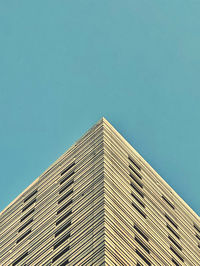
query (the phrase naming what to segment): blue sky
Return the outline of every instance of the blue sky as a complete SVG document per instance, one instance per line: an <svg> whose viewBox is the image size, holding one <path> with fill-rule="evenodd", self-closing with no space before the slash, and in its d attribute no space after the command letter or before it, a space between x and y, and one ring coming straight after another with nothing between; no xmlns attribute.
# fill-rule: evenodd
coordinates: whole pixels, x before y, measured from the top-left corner
<svg viewBox="0 0 200 266"><path fill-rule="evenodd" d="M2 0L0 4L0 145L1 174L0 181L0 211L4 208L62 154L94 124L103 116L108 120L194 210L200 216L200 175L200 139L200 125L199 121L200 107L200 15L200 1L176 0L171 1L155 0L151 1L147 0L65 0L22 1Z"/></svg>

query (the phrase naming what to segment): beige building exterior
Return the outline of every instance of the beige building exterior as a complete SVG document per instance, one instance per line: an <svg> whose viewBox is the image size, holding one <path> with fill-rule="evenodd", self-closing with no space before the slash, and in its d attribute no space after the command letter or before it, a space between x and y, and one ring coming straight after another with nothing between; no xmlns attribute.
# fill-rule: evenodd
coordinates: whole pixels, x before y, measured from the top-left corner
<svg viewBox="0 0 200 266"><path fill-rule="evenodd" d="M200 218L155 171L113 127L106 119L103 118L95 125L77 142L1 212L0 217L1 228L0 243L0 265L4 266L13 265L46 265L135 265L200 265Z"/></svg>

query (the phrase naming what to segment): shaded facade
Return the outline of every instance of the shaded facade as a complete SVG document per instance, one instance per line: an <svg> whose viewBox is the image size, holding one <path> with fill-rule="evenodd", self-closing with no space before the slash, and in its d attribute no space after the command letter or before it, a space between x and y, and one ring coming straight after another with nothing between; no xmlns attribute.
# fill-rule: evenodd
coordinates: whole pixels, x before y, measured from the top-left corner
<svg viewBox="0 0 200 266"><path fill-rule="evenodd" d="M39 177L4 210L0 214L1 229L0 250L0 265L89 265L200 265L200 218L152 168L110 124L104 117L95 125L63 155Z"/></svg>

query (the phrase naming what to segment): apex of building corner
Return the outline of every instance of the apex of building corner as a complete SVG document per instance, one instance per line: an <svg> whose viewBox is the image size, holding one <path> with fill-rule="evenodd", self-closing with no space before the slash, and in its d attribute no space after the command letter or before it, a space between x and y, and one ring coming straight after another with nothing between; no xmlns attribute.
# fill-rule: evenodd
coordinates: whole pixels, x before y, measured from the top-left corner
<svg viewBox="0 0 200 266"><path fill-rule="evenodd" d="M96 125L99 124L106 125L114 129L114 128L110 122L103 116L96 124Z"/></svg>
<svg viewBox="0 0 200 266"><path fill-rule="evenodd" d="M106 122L108 120L103 116L101 119L102 122Z"/></svg>
<svg viewBox="0 0 200 266"><path fill-rule="evenodd" d="M99 122L105 124L103 123L107 124L110 124L106 118L104 117L102 117Z"/></svg>

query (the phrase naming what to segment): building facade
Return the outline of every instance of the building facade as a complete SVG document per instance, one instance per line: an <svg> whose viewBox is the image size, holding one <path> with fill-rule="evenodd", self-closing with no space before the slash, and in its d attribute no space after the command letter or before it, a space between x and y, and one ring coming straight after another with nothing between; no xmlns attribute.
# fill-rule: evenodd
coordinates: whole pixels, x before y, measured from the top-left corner
<svg viewBox="0 0 200 266"><path fill-rule="evenodd" d="M200 265L200 218L155 171L112 126L106 119L103 118L95 125L63 155L1 212L0 217L1 228L0 247L0 265L6 266L11 265L46 265L135 265Z"/></svg>

